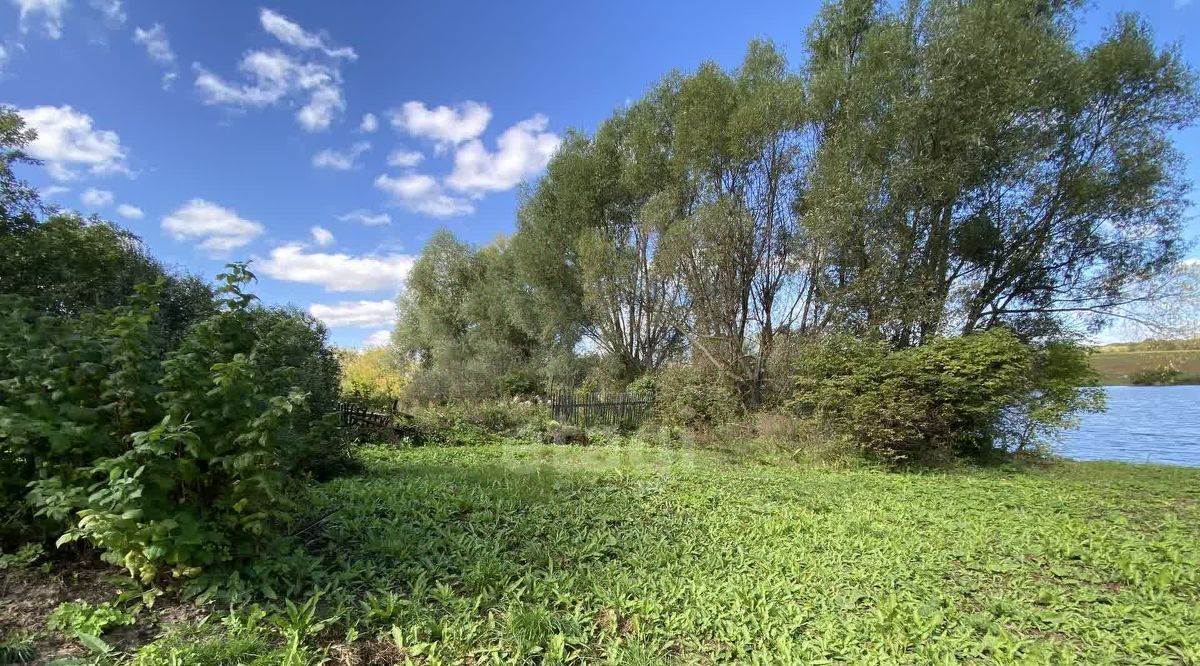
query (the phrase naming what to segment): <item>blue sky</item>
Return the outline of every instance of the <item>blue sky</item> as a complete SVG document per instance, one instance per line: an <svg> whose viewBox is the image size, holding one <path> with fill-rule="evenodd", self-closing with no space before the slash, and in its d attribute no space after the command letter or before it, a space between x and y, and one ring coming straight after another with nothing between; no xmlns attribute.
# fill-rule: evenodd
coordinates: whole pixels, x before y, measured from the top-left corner
<svg viewBox="0 0 1200 666"><path fill-rule="evenodd" d="M254 258L258 293L268 302L290 302L327 320L335 343L356 346L390 328L391 303L413 258L433 230L442 226L477 244L513 229L519 183L537 178L559 138L570 127L590 131L615 108L640 95L670 69L692 70L705 59L735 67L751 38L768 37L796 59L817 3L637 2L576 3L568 2L485 3L169 2L102 0L0 0L0 103L18 107L43 134L34 150L47 164L24 174L64 208L97 213L138 233L164 261L211 278L227 260ZM1160 42L1180 42L1187 61L1200 67L1200 22L1200 0L1099 1L1090 6L1079 39L1091 41L1119 10L1137 10L1149 20ZM1200 129L1191 129L1178 136L1192 182L1200 181ZM1191 213L1188 237L1200 237L1200 225Z"/></svg>

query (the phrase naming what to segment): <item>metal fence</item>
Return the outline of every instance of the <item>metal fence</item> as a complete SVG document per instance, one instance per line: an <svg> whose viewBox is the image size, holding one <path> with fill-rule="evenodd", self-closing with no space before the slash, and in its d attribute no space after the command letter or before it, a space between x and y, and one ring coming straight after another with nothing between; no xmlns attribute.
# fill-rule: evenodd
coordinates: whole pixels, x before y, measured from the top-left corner
<svg viewBox="0 0 1200 666"><path fill-rule="evenodd" d="M569 392L562 392L552 396L550 401L552 413L555 420L574 424L581 427L602 426L602 425L631 428L639 425L653 412L654 398L645 395L623 394L608 395L596 394L579 397Z"/></svg>

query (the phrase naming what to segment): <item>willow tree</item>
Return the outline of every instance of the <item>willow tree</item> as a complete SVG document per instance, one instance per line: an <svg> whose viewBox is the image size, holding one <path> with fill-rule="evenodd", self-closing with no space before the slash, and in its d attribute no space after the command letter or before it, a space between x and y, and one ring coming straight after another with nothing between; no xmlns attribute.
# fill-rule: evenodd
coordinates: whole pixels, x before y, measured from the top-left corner
<svg viewBox="0 0 1200 666"><path fill-rule="evenodd" d="M1146 27L1132 16L1121 16L1098 43L1080 47L1074 30L1081 2L921 0L899 4L866 0L847 0L826 6L810 32L805 73L819 149L805 180L802 218L818 262L813 285L820 303L809 324L878 333L900 346L919 344L938 335L965 333L1004 324L1031 338L1059 335L1073 324L1097 325L1139 297L1138 286L1173 266L1181 257L1180 227L1186 189L1170 133L1194 121L1197 108L1195 78L1175 48L1158 49Z"/></svg>
<svg viewBox="0 0 1200 666"><path fill-rule="evenodd" d="M668 152L675 180L661 192L658 212L659 224L667 231L665 245L681 295L679 326L687 332L694 357L718 369L753 403L759 396L777 331L792 326L803 294L796 179L809 156L802 81L788 70L784 58L770 43L752 42L741 66L730 73L708 63L692 75L663 83L671 89L674 128Z"/></svg>
<svg viewBox="0 0 1200 666"><path fill-rule="evenodd" d="M628 381L657 368L681 351L683 338L676 319L677 290L671 271L664 271L658 256L663 232L648 212L655 195L669 185L671 177L663 150L672 120L655 94L606 120L592 137L574 133L551 161L544 177L522 205L513 245L524 275L540 308L551 314L544 320L557 343L572 345L581 337L615 364L618 381Z"/></svg>

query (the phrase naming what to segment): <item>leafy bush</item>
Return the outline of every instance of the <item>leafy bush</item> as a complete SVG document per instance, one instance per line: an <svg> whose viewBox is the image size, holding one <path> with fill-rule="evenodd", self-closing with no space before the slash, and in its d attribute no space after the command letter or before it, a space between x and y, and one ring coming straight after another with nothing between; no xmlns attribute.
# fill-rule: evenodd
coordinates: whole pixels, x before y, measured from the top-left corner
<svg viewBox="0 0 1200 666"><path fill-rule="evenodd" d="M1044 438L1052 429L1068 423L1078 411L1096 408L1096 393L1082 388L1088 371L1082 351L1072 345L1053 344L1036 351L1003 328L958 338L940 339L921 347L891 351L883 344L839 335L807 346L796 367L795 393L789 407L798 415L815 417L836 433L870 453L892 460L926 459L958 455L979 458L999 448L1023 448Z"/></svg>
<svg viewBox="0 0 1200 666"><path fill-rule="evenodd" d="M1159 367L1140 370L1130 375L1130 382L1135 385L1149 386L1164 385L1200 384L1200 373L1188 373L1167 364Z"/></svg>
<svg viewBox="0 0 1200 666"><path fill-rule="evenodd" d="M337 356L342 369L342 393L345 399L374 408L388 408L403 397L408 381L408 369L400 368L389 347L377 347L363 350L344 349L338 350Z"/></svg>
<svg viewBox="0 0 1200 666"><path fill-rule="evenodd" d="M412 413L416 425L428 440L456 444L486 443L500 436L539 442L548 429L551 419L549 408L545 403L515 401L491 400L474 403L460 402L414 409Z"/></svg>
<svg viewBox="0 0 1200 666"><path fill-rule="evenodd" d="M71 635L84 634L91 636L99 636L112 627L134 624L135 616L117 608L106 602L99 605L93 605L85 601L62 603L53 611L47 620L47 625L49 629L66 633Z"/></svg>
<svg viewBox="0 0 1200 666"><path fill-rule="evenodd" d="M736 394L725 382L721 382L710 373L691 365L676 365L665 368L654 376L652 381L644 379L636 381L632 388L637 392L654 394L656 400L655 409L656 418L664 424L701 430L708 429L737 418L741 411L741 402Z"/></svg>
<svg viewBox="0 0 1200 666"><path fill-rule="evenodd" d="M41 515L66 528L58 544L84 539L103 550L104 559L121 564L147 583L165 569L178 576L194 576L207 567L262 554L291 513L290 495L309 466L328 457L323 442L336 423L329 417L337 400L338 368L321 328L308 317L292 310L252 307L255 297L241 289L254 276L242 265L232 264L219 291L219 312L190 328L178 347L160 361L152 352L158 287L141 287L131 304L75 318L42 315L10 299L0 321L0 375L12 378L0 383L0 427L5 478L33 479L27 499Z"/></svg>

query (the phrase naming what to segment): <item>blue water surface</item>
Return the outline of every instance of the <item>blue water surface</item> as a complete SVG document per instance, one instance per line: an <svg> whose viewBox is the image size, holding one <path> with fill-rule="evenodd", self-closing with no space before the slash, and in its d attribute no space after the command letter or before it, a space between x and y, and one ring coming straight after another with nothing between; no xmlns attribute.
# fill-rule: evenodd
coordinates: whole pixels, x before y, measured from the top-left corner
<svg viewBox="0 0 1200 666"><path fill-rule="evenodd" d="M1150 387L1124 386L1106 387L1109 408L1104 413L1084 415L1080 430L1068 432L1058 452L1067 457L1080 460L1110 460L1194 466L1200 466L1200 385Z"/></svg>

